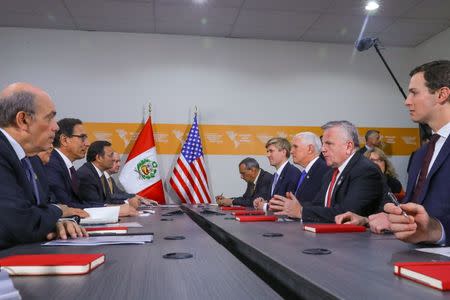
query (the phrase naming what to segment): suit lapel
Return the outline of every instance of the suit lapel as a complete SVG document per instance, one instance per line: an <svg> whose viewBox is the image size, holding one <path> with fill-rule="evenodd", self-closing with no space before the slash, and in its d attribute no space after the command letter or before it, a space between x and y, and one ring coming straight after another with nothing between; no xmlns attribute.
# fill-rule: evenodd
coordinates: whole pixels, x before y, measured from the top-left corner
<svg viewBox="0 0 450 300"><path fill-rule="evenodd" d="M272 194L272 195L276 195L277 194L281 184L283 181L283 179L286 175L287 171L290 166L290 163L288 162L283 169L277 181L276 185Z"/></svg>
<svg viewBox="0 0 450 300"><path fill-rule="evenodd" d="M72 191L72 193L78 196L78 195L74 189L72 187L72 181L70 173L64 160L59 153L55 150L53 150L53 154L56 158L61 169L64 170L63 173L64 178L66 186L66 188L67 188Z"/></svg>
<svg viewBox="0 0 450 300"><path fill-rule="evenodd" d="M331 203L334 203L334 199L336 194L342 185L342 184L347 177L353 167L361 158L361 154L357 152L356 152L352 158L350 160L344 169L342 173L338 177L334 187L331 199Z"/></svg>

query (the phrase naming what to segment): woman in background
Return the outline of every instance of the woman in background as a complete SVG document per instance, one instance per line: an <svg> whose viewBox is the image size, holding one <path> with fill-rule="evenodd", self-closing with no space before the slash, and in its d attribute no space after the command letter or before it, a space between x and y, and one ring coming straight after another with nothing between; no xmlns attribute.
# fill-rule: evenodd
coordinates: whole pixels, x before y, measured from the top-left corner
<svg viewBox="0 0 450 300"><path fill-rule="evenodd" d="M389 187L393 193L398 193L402 192L402 186L400 182L397 178L397 175L394 168L392 164L389 160L386 155L381 149L377 148L372 148L374 149L366 151L364 155L373 162L380 168L382 172L385 176Z"/></svg>

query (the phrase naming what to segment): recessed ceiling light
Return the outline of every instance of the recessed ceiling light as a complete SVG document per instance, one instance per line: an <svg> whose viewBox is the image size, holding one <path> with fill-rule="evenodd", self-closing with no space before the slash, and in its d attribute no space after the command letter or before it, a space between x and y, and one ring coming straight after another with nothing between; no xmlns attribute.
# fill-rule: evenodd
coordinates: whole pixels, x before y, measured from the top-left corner
<svg viewBox="0 0 450 300"><path fill-rule="evenodd" d="M366 4L365 9L368 11L374 11L378 9L379 8L379 4L375 1L370 1Z"/></svg>

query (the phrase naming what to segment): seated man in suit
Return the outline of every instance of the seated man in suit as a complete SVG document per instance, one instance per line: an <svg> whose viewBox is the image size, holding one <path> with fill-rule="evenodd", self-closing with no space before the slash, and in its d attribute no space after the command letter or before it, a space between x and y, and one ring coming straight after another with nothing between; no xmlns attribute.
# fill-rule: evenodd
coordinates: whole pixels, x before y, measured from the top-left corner
<svg viewBox="0 0 450 300"><path fill-rule="evenodd" d="M384 184L382 175L378 167L365 157L357 152L358 144L358 134L355 126L351 123L347 121L333 121L326 124L321 128L324 130L322 151L324 155L327 165L332 168L325 175L321 189L311 204L307 206L300 205L300 210L298 215L305 222L334 222L335 216L344 212L349 211L366 216L374 212L378 207L383 196L383 192ZM273 198L272 205L278 205L282 206L284 201L294 201L295 197L291 192L285 197L278 195ZM283 212L278 212L275 214L283 214Z"/></svg>
<svg viewBox="0 0 450 300"><path fill-rule="evenodd" d="M108 141L94 141L88 149L86 157L87 162L76 171L79 179L79 191L80 197L89 203L97 203L123 205L128 206L128 215L137 215L137 211L128 204L124 203L127 198L114 198L108 185L106 177L104 173L113 166L113 149Z"/></svg>
<svg viewBox="0 0 450 300"><path fill-rule="evenodd" d="M376 147L380 149L382 144L381 139L380 132L372 129L367 131L365 135L365 139L366 143L364 147L362 147L357 151L361 154L364 155L367 150L371 150Z"/></svg>
<svg viewBox="0 0 450 300"><path fill-rule="evenodd" d="M113 154L113 166L104 173L111 193L111 197L113 201L118 200L126 200L133 208L137 208L141 203L154 205L158 205L158 202L149 199L145 199L144 197L134 194L130 194L119 188L116 183L112 175L116 174L119 172L121 165L120 155L115 151Z"/></svg>
<svg viewBox="0 0 450 300"><path fill-rule="evenodd" d="M286 198L286 201L280 201L273 198L270 202L270 210L280 212L284 215L295 218L300 218L300 205L304 206L310 204L319 192L321 188L324 175L328 172L329 168L324 160L319 156L322 145L321 141L318 136L310 132L304 132L296 134L292 141L292 148L291 153L294 163L299 165L304 169L302 172L295 191L292 198Z"/></svg>
<svg viewBox="0 0 450 300"><path fill-rule="evenodd" d="M88 137L81 120L72 118L65 118L58 121L59 129L56 134L53 143L54 149L50 156L50 160L45 166L51 190L54 195L57 202L64 204L70 207L79 208L84 208L96 206L103 206L103 203L88 203L79 197L79 180L73 163L77 160L84 158L89 144Z"/></svg>
<svg viewBox="0 0 450 300"><path fill-rule="evenodd" d="M17 83L7 86L0 94L0 233L0 248L6 248L17 244L37 242L57 237L65 239L69 236L73 238L86 236L85 230L72 221L59 221L60 217L68 215L67 206L48 204L48 188L40 183L38 178L43 178L42 170L28 158L49 148L58 127L55 118L55 107L48 94L38 88L26 83Z"/></svg>
<svg viewBox="0 0 450 300"><path fill-rule="evenodd" d="M424 242L450 245L450 203L449 199L450 191L449 179L450 175L450 124L450 61L443 60L430 62L417 67L410 72L409 94L405 102L410 112L411 119L415 122L428 124L432 129L434 133L429 143L422 146L413 157L407 183L406 196L403 201L405 204L400 205L401 209L390 203L386 204L384 208L385 212L372 215L368 219L358 215L346 213L335 220L340 223L369 224L373 232L380 232L385 229L391 230L400 240L413 243ZM408 214L408 218L402 215L402 209Z"/></svg>
<svg viewBox="0 0 450 300"><path fill-rule="evenodd" d="M296 188L301 173L299 169L288 162L291 148L289 141L284 138L277 137L269 140L266 144L267 157L268 157L270 165L275 167L276 169L271 185L270 197L266 199L259 197L254 200L253 204L255 208L267 210L268 208L268 201L275 195L286 195L287 192L294 192Z"/></svg>
<svg viewBox="0 0 450 300"><path fill-rule="evenodd" d="M239 163L239 170L241 177L247 184L247 188L245 192L242 197L227 198L222 196L216 196L216 203L223 206L240 205L249 207L253 207L253 203L254 199L260 197L264 199L270 198L270 192L273 175L261 169L257 161L253 158L247 157Z"/></svg>

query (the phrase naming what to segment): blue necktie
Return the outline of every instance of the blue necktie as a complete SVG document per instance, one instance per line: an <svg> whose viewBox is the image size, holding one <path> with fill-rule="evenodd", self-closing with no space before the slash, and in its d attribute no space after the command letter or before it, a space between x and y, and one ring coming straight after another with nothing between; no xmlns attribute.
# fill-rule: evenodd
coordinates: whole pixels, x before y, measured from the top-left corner
<svg viewBox="0 0 450 300"><path fill-rule="evenodd" d="M295 192L296 195L300 187L306 176L307 173L304 169L301 173L301 176L298 182Z"/></svg>
<svg viewBox="0 0 450 300"><path fill-rule="evenodd" d="M36 175L33 169L30 161L28 157L24 157L21 161L22 165L24 169L28 180L31 184L32 185L33 193L35 197L37 205L41 204L40 203L40 199Z"/></svg>
<svg viewBox="0 0 450 300"><path fill-rule="evenodd" d="M277 185L278 177L279 177L278 173L275 173L274 176L274 178L271 191L271 192L272 197L275 189L276 183Z"/></svg>

